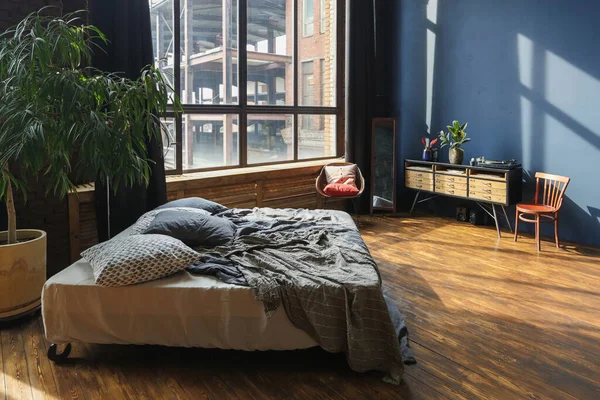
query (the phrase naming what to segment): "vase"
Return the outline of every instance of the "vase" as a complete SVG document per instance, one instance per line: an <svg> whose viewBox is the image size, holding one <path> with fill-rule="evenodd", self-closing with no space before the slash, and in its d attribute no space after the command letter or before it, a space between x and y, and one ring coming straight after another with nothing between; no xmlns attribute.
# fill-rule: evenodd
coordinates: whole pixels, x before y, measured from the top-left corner
<svg viewBox="0 0 600 400"><path fill-rule="evenodd" d="M449 159L451 164L462 164L464 155L464 153L463 149L457 148L451 148L449 151Z"/></svg>
<svg viewBox="0 0 600 400"><path fill-rule="evenodd" d="M422 160L425 161L431 161L432 159L432 152L431 148L425 148L423 151Z"/></svg>

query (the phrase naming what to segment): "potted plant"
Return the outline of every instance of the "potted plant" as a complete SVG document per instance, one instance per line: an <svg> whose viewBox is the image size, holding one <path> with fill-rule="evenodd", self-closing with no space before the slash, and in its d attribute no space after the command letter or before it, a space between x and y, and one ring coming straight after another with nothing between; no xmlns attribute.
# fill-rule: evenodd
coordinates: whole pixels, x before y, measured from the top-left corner
<svg viewBox="0 0 600 400"><path fill-rule="evenodd" d="M454 120L450 126L447 126L449 132L441 131L439 135L440 141L441 142L440 147L442 148L446 146L450 146L449 155L450 164L462 164L464 156L464 151L462 147L463 144L471 140L472 139L466 137L466 130L468 123L460 124L459 121Z"/></svg>
<svg viewBox="0 0 600 400"><path fill-rule="evenodd" d="M0 232L0 319L21 315L39 306L42 287L46 279L46 233L40 230L17 230L14 191L27 192L27 176L40 177L48 191L62 198L74 187L74 179L94 180L98 175L115 190L121 185L148 184L150 171L146 145L148 139L161 138L162 125L159 119L166 115L170 88L158 70L149 65L138 80L130 80L89 67L95 42L106 43L106 37L94 26L84 25L75 13L60 17L43 16L43 9L28 16L16 26L0 35L0 200L5 200L8 217L8 231Z"/></svg>

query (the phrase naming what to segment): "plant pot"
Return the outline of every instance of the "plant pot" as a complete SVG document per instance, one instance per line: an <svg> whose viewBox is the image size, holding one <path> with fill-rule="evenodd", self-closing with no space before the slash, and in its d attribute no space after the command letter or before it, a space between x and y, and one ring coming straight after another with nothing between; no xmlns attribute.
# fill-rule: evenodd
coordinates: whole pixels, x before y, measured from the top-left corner
<svg viewBox="0 0 600 400"><path fill-rule="evenodd" d="M463 149L457 148L451 148L449 151L449 160L451 164L462 164L464 156L464 152Z"/></svg>
<svg viewBox="0 0 600 400"><path fill-rule="evenodd" d="M11 319L30 313L40 307L42 288L46 280L46 232L39 230L17 230L17 240L27 240L19 243L8 245L0 245L0 320ZM4 231L0 233L0 243L5 242L8 236L8 232Z"/></svg>

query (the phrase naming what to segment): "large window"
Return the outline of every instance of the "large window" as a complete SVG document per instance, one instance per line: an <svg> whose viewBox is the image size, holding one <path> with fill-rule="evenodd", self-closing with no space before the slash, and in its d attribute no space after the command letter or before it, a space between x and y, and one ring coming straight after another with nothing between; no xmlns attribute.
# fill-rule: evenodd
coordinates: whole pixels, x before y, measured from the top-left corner
<svg viewBox="0 0 600 400"><path fill-rule="evenodd" d="M167 128L163 137L166 170L175 173L212 169L241 167L339 156L343 154L343 37L337 37L343 31L344 0L203 0L150 0L155 64L165 75L183 103L183 112L163 120ZM320 22L318 33L314 32L315 14Z"/></svg>

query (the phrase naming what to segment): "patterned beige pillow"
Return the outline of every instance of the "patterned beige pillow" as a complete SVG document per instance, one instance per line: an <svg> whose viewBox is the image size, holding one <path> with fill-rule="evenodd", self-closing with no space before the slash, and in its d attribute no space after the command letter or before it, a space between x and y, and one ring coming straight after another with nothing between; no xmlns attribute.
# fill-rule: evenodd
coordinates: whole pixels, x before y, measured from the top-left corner
<svg viewBox="0 0 600 400"><path fill-rule="evenodd" d="M118 237L90 248L81 253L81 256L89 262L92 268L96 284L103 286L119 286L130 285L157 279L173 274L188 267L200 259L201 255L187 246L179 240L165 235L155 234L133 235L125 237Z"/></svg>
<svg viewBox="0 0 600 400"><path fill-rule="evenodd" d="M342 183L339 181L350 181L356 182L357 170L357 166L354 164L350 165L342 166L325 166L325 173L327 181L327 184L338 183Z"/></svg>

